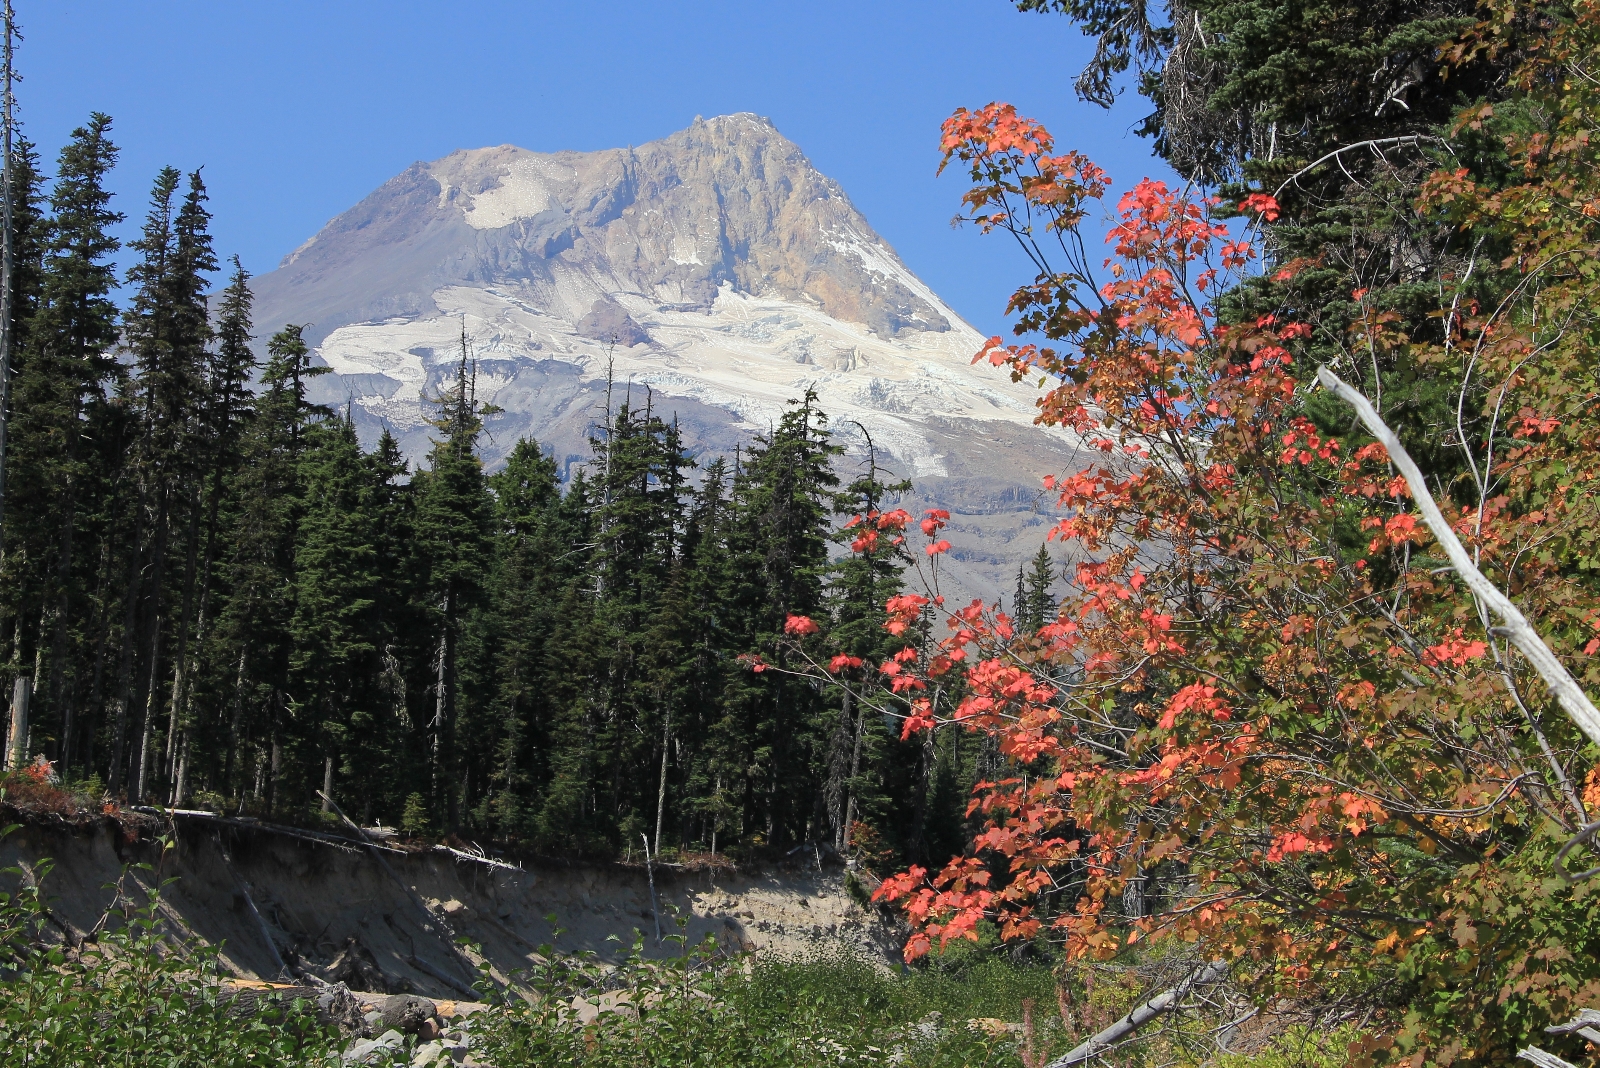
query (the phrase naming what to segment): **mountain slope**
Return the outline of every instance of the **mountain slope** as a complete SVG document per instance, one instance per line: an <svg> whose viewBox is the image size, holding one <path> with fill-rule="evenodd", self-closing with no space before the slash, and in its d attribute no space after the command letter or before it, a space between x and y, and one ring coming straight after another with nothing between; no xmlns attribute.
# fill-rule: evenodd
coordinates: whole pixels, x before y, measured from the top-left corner
<svg viewBox="0 0 1600 1068"><path fill-rule="evenodd" d="M428 406L460 356L462 331L476 364L478 396L505 410L490 420L486 459L494 463L522 436L535 437L569 464L585 460L590 429L603 415L608 383L614 401L628 391L676 414L692 451L722 453L775 423L786 402L811 386L851 454L840 465L848 470L864 458L868 436L890 469L917 480L917 505L942 505L955 513L950 594L994 597L1042 537L1044 518L1033 509L1040 476L1069 465L1076 441L1032 426L1033 393L994 369L969 363L982 339L917 279L832 182L762 117L740 114L713 118L638 148L541 154L510 146L464 151L411 167L334 220L257 282L257 321L263 329L297 321L335 374L319 380L325 401L351 404L366 431L388 424L415 461L427 450Z"/></svg>

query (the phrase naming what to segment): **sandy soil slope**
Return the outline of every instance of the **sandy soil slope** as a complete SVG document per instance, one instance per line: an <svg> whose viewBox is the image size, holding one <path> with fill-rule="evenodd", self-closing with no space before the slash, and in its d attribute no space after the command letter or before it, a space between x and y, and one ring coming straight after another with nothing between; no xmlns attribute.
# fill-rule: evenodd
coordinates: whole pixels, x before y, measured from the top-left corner
<svg viewBox="0 0 1600 1068"><path fill-rule="evenodd" d="M501 977L528 965L537 946L552 941L562 951L592 950L606 960L625 952L639 929L652 956L678 952L673 943L655 944L649 884L643 865L531 864L520 870L487 865L441 852L382 851L388 870L361 846L302 840L262 829L199 819L178 819L173 848L163 855L150 830L103 818L79 825L31 823L0 842L0 866L37 874L44 859L54 862L42 884L60 926L86 932L117 902L116 883L123 878L124 900L144 901L143 889L170 878L159 912L174 933L220 947L222 966L240 978L273 978L279 973L267 937L292 972L346 981L353 987L443 997L464 996L480 958ZM729 948L792 954L839 948L890 962L904 937L889 921L857 904L845 891L842 870L810 866L762 874L722 869L687 870L657 867L655 877L664 934L677 930L672 917L681 916L691 943L709 934ZM454 940L463 937L481 947L481 955L457 951ZM0 884L15 884L15 875L0 875ZM153 866L151 871L125 867L142 862Z"/></svg>

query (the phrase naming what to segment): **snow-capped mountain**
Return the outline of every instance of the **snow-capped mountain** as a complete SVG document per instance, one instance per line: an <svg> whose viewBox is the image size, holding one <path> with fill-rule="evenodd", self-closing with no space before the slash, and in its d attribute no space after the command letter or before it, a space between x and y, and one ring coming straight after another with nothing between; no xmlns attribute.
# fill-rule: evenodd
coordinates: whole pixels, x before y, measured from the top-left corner
<svg viewBox="0 0 1600 1068"><path fill-rule="evenodd" d="M367 438L386 422L415 462L427 452L429 401L454 374L463 326L476 367L478 397L505 410L489 420L485 459L494 464L521 437L534 437L570 465L587 458L589 429L601 418L608 372L615 392L650 392L655 408L676 413L691 451L721 454L774 424L788 401L812 386L848 454L840 463L846 475L861 461L868 433L885 465L917 483L911 506L942 506L953 512L949 594L992 597L1011 588L1018 561L1037 551L1049 510L1037 500L1040 476L1073 466L1074 438L1032 426L1034 392L995 368L969 362L983 340L908 269L833 183L763 117L738 114L714 118L637 148L545 154L508 146L463 151L409 168L337 218L255 283L259 333L295 321L334 373L317 380L324 401L351 404Z"/></svg>

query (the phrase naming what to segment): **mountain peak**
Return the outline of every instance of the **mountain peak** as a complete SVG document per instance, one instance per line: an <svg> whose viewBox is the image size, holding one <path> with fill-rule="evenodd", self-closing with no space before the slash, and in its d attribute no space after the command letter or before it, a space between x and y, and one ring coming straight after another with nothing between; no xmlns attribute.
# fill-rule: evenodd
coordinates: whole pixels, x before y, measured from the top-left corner
<svg viewBox="0 0 1600 1068"><path fill-rule="evenodd" d="M747 112L698 119L685 129L634 148L544 153L510 145L458 150L433 162L414 164L322 229L262 281L267 291L297 292L294 303L309 312L313 342L349 322L435 311L430 295L442 286L461 283L515 285L553 312L581 317L599 297L621 289L662 304L707 306L724 285L742 293L815 303L830 315L884 336L951 329L956 319L876 234L837 184L825 176L764 117Z"/></svg>
<svg viewBox="0 0 1600 1068"><path fill-rule="evenodd" d="M952 510L1015 514L1001 526L1026 534L1036 519L1028 508L1038 474L1053 469L1070 442L1033 426L1033 394L993 368L971 366L981 339L909 270L833 182L764 117L741 113L706 118L642 146L586 152L538 152L510 144L461 150L409 167L332 222L256 285L258 323L309 323L304 335L335 374L317 380L318 400L352 405L364 437L387 425L414 460L429 449L429 401L454 381L463 330L475 364L478 395L504 410L487 425L485 459L492 464L521 437L535 438L564 464L583 462L598 410L615 389L644 388L678 416L690 452L727 453L779 420L789 400L814 388L844 443L918 482L927 503ZM1011 560L968 563L968 590L990 596L1009 578ZM994 536L996 519L974 519Z"/></svg>

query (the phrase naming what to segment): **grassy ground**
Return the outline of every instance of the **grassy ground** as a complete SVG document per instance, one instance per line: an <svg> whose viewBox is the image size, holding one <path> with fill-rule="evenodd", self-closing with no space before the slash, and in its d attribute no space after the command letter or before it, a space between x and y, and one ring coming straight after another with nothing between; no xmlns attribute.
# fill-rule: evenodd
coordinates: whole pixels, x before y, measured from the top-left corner
<svg viewBox="0 0 1600 1068"><path fill-rule="evenodd" d="M1183 974L1186 964L1152 959L1127 964L1065 965L1043 945L1019 955L989 935L977 945L961 943L916 969L898 969L834 953L802 959L725 958L710 944L668 961L646 960L636 952L621 965L546 952L513 990L482 986L494 1004L473 1019L473 1055L496 1068L792 1068L911 1065L927 1068L1040 1068L1119 1016L1170 973ZM0 892L0 1067L27 1066L335 1066L347 1040L295 1007L241 1020L233 1011L213 951L194 952L172 938L160 919L159 890L114 912L97 942L66 951L39 891L49 865L7 873L16 892ZM1104 1062L1132 1066L1208 1065L1217 1068L1329 1068L1343 1063L1348 1029L1279 1028L1274 1038L1238 1031L1250 1054L1229 1054L1218 1048L1219 1028L1247 1007L1216 1002L1208 1012L1185 1018L1180 1029L1157 1029ZM599 1004L621 1009L594 1015Z"/></svg>

